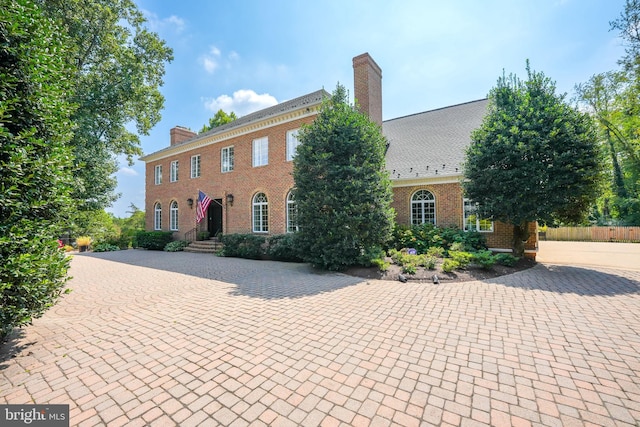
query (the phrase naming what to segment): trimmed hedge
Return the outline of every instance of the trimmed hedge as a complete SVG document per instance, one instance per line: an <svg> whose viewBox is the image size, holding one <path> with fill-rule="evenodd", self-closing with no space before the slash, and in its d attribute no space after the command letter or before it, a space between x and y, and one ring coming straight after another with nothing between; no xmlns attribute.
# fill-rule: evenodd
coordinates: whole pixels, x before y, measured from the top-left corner
<svg viewBox="0 0 640 427"><path fill-rule="evenodd" d="M260 259L264 257L265 253L263 247L267 241L265 236L250 234L224 234L221 238L224 247L221 253L222 256L231 257L236 257L252 259Z"/></svg>
<svg viewBox="0 0 640 427"><path fill-rule="evenodd" d="M135 239L137 243L137 247L146 249L151 250L163 250L165 246L169 243L173 241L173 232L153 231L148 232L146 231L138 231L135 236Z"/></svg>

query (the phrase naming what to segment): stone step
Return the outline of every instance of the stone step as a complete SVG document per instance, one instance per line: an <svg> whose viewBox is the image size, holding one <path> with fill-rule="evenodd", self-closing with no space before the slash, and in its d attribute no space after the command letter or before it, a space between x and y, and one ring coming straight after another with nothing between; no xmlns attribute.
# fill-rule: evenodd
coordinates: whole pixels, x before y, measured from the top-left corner
<svg viewBox="0 0 640 427"><path fill-rule="evenodd" d="M197 241L192 242L183 250L189 252L212 253L216 253L223 248L223 244L216 239L207 240Z"/></svg>

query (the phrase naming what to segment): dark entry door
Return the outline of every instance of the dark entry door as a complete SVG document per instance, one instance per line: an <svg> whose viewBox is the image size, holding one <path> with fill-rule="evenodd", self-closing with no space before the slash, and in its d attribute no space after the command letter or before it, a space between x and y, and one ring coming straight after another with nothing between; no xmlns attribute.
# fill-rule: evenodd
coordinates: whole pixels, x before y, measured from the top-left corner
<svg viewBox="0 0 640 427"><path fill-rule="evenodd" d="M222 199L214 199L210 204L207 211L208 219L208 231L210 232L210 236L213 237L222 232L223 224Z"/></svg>

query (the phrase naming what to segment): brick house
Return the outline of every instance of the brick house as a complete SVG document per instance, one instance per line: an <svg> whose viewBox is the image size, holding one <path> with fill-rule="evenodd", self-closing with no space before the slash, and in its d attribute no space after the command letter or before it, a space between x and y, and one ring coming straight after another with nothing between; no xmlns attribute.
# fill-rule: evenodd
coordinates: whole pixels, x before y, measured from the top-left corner
<svg viewBox="0 0 640 427"><path fill-rule="evenodd" d="M295 231L296 225L291 214L295 202L290 193L294 185L292 159L298 142L297 132L303 124L312 122L319 111L323 97L330 95L323 89L242 117L232 122L199 135L179 126L170 130L170 146L141 158L146 164L146 229L172 231L176 239L182 239L196 228L208 232L279 234ZM511 246L511 226L477 217L471 204L464 199L460 185L465 148L469 144L471 131L480 126L488 105L486 99L382 121L382 107L381 70L368 53L353 58L354 80L354 94L362 112L381 125L388 142L386 166L391 175L397 223L416 224L431 222L439 226L454 226L468 230L477 230L485 234L489 247L497 251L508 251ZM199 189L213 200L203 221L196 225L195 212ZM530 225L531 237L526 245L527 255L535 258L537 243L536 224Z"/></svg>

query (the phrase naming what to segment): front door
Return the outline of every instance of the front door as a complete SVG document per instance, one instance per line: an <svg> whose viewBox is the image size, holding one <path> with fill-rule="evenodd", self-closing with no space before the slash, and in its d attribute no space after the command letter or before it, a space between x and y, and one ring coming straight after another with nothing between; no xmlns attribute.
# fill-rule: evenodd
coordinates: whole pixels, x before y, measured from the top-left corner
<svg viewBox="0 0 640 427"><path fill-rule="evenodd" d="M215 237L218 233L222 233L223 228L223 224L222 199L214 199L210 204L207 211L208 225L208 229L211 237Z"/></svg>

